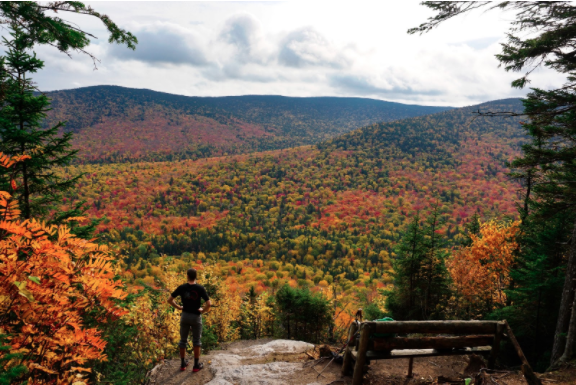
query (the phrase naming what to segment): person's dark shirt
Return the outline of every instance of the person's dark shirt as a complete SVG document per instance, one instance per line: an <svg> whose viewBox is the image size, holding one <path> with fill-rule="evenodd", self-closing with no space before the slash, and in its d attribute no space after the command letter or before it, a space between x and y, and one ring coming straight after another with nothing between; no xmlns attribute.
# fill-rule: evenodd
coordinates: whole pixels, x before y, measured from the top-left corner
<svg viewBox="0 0 576 385"><path fill-rule="evenodd" d="M203 300L208 302L209 298L205 289L203 286L196 284L191 284L187 283L179 286L171 295L174 298L180 296L182 301L183 307L183 311L187 313L200 314L199 309L201 306L201 299L205 299Z"/></svg>

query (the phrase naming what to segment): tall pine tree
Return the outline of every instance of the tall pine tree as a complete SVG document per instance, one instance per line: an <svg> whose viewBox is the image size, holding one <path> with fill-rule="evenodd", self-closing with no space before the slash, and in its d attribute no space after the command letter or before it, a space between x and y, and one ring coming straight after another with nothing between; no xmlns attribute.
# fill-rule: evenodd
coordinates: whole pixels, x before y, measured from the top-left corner
<svg viewBox="0 0 576 385"><path fill-rule="evenodd" d="M49 128L42 128L42 122L51 104L46 96L35 92L35 87L30 75L43 68L44 63L31 51L34 42L18 27L14 26L9 39L4 38L4 43L8 48L7 55L0 60L0 82L3 93L2 107L0 111L0 152L11 156L26 155L30 157L11 168L0 170L0 190L9 191L17 200L22 213L22 217L26 219L35 218L58 224L70 218L82 216L83 211L83 201L68 210L62 211L58 206L62 201L62 194L73 187L81 176L63 177L61 168L70 164L76 155L76 150L71 149L71 133L61 133L63 122ZM88 226L76 226L77 235L88 235L94 227L93 223Z"/></svg>
<svg viewBox="0 0 576 385"><path fill-rule="evenodd" d="M535 221L554 221L557 215L568 215L573 222L572 229L567 233L560 261L551 259L550 253L536 252L520 253L517 260L518 268L515 272L515 282L528 286L511 288L519 296L524 288L541 293L533 274L536 264L547 270L557 268L564 271L563 286L555 296L560 298L557 320L553 339L550 363L553 365L567 361L573 357L576 344L576 49L574 42L576 38L576 6L570 2L483 2L430 1L422 3L436 12L427 22L407 32L412 33L423 33L431 30L447 20L478 8L510 10L516 12L506 43L502 44L502 52L496 56L507 71L525 71L524 75L512 82L512 87L523 88L529 83L529 75L541 65L567 76L567 82L560 88L549 90L532 89L523 102L529 121L523 125L531 141L523 147L523 155L511 165L516 168L514 176L523 181L526 189L520 214L527 232L532 231L529 224ZM521 313L529 308L522 309L522 302L510 305ZM495 112L492 116L517 115L512 112ZM543 243L541 250L554 249L556 245ZM541 242L546 242L557 237L538 236ZM529 245L520 245L521 250L526 246L526 250L539 250ZM549 230L546 226L541 231Z"/></svg>
<svg viewBox="0 0 576 385"><path fill-rule="evenodd" d="M446 250L444 237L438 231L441 226L439 208L436 204L423 226L419 213L415 215L395 251L396 256L393 262L394 287L387 295L387 308L391 311L394 318L404 320L423 320L443 317L439 312L439 306L449 293L448 286L448 275L445 265Z"/></svg>

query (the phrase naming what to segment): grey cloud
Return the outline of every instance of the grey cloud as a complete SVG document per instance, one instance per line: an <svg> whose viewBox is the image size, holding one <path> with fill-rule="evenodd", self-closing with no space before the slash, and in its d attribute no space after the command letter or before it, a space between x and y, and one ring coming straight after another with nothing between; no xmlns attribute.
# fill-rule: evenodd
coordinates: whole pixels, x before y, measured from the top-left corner
<svg viewBox="0 0 576 385"><path fill-rule="evenodd" d="M121 59L136 60L153 64L184 64L196 66L203 66L208 64L205 54L193 38L165 29L159 29L154 31L146 30L135 33L139 42L135 51L127 49L123 46L116 45L112 45L109 52L113 56Z"/></svg>
<svg viewBox="0 0 576 385"><path fill-rule="evenodd" d="M219 36L220 40L232 46L234 50L232 57L236 63L247 63L252 62L263 63L265 59L262 54L259 40L260 26L258 20L252 15L246 13L242 13L233 16L226 20L225 24Z"/></svg>
<svg viewBox="0 0 576 385"><path fill-rule="evenodd" d="M360 95L379 95L404 97L415 96L433 96L442 95L443 92L436 90L415 90L409 86L402 87L394 86L387 88L376 86L365 77L354 75L348 75L336 74L329 77L329 84L333 87Z"/></svg>
<svg viewBox="0 0 576 385"><path fill-rule="evenodd" d="M247 14L239 14L231 17L227 20L221 33L220 34L220 38L224 41L228 43L244 49L250 49L254 43L259 29L258 21L251 15Z"/></svg>
<svg viewBox="0 0 576 385"><path fill-rule="evenodd" d="M298 68L311 67L329 67L339 69L345 68L351 66L351 60L332 46L325 37L312 28L303 28L290 33L281 41L278 59L280 64L285 66Z"/></svg>

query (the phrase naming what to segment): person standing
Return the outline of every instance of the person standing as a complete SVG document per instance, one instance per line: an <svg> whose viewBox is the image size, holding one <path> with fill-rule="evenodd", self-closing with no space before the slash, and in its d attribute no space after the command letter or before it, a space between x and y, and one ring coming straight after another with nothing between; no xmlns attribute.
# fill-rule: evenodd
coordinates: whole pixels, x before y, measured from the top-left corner
<svg viewBox="0 0 576 385"><path fill-rule="evenodd" d="M196 269L191 268L187 270L187 283L179 286L171 295L168 300L168 303L175 308L182 311L180 322L180 339L179 346L181 361L181 371L184 371L189 364L185 357L187 342L190 331L192 331L194 356L194 361L193 372L197 372L203 368L203 364L199 362L201 347L202 321L202 314L208 312L211 306L210 300L204 287L196 283L197 273ZM179 295L181 298L182 306L177 305L174 301ZM201 299L205 300L204 307L201 307Z"/></svg>

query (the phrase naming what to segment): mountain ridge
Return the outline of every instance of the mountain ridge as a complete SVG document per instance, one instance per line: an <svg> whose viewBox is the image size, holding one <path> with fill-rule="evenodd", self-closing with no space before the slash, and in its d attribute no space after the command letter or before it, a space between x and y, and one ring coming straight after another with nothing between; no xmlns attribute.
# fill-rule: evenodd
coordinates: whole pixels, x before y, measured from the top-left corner
<svg viewBox="0 0 576 385"><path fill-rule="evenodd" d="M362 98L316 97L292 97L276 95L257 95L214 97L197 97L178 95L143 89L137 89L115 86L95 86L69 90L55 91L46 93L52 100L52 108L45 123L50 126L58 121L68 121L64 130L75 132L74 146L81 150L80 162L105 163L122 161L190 159L264 151L315 144L363 126L384 121L391 121L445 111L451 108L412 105Z"/></svg>

